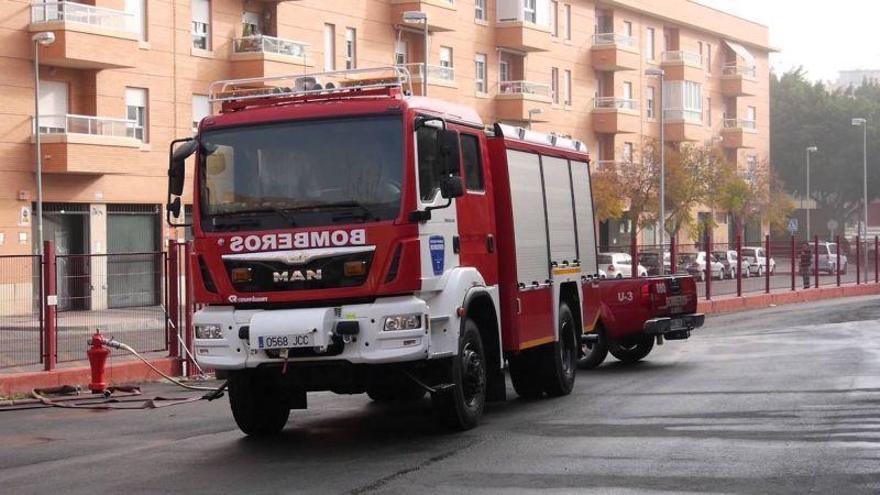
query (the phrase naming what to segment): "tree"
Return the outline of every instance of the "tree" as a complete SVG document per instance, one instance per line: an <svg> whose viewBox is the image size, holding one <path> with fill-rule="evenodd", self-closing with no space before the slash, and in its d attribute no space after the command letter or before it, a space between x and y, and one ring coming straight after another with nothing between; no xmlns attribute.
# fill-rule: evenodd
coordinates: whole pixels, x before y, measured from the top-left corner
<svg viewBox="0 0 880 495"><path fill-rule="evenodd" d="M678 149L667 149L665 207L667 215L665 223L667 233L671 236L678 236L683 228L691 232L697 232L696 220L693 215L694 210L701 205L709 205L714 197L714 192L720 189L719 183L726 179L730 166L721 150L716 147L684 144Z"/></svg>
<svg viewBox="0 0 880 495"><path fill-rule="evenodd" d="M594 214L598 222L604 222L613 219L617 219L622 217L626 207L626 203L620 193L620 180L616 170L603 167L592 170L591 176L594 210Z"/></svg>

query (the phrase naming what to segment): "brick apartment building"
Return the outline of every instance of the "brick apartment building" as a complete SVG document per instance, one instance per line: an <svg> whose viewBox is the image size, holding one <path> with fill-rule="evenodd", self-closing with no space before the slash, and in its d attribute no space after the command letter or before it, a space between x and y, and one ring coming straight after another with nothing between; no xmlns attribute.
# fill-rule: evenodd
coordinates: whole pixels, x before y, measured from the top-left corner
<svg viewBox="0 0 880 495"><path fill-rule="evenodd" d="M474 106L489 124L495 120L523 124L531 120L535 129L571 135L588 143L597 162L624 161L635 155L646 136L659 137L660 80L644 73L649 67L666 70L666 139L676 142L709 142L722 136L721 144L743 169L765 160L769 152L769 48L767 27L685 0L170 0L93 0L93 4L56 1L5 0L0 7L2 23L0 49L0 255L35 251L32 211L36 195L33 134L35 32L52 31L55 43L39 47L42 152L45 196L45 235L67 253L139 252L157 250L172 233L161 224L169 140L191 134L196 123L212 110L205 94L214 80L407 63L421 85L424 41L421 25L403 23L403 11L427 12L429 34L428 94ZM611 222L601 227L605 244L625 237L626 226ZM646 231L642 242L652 242L654 233Z"/></svg>

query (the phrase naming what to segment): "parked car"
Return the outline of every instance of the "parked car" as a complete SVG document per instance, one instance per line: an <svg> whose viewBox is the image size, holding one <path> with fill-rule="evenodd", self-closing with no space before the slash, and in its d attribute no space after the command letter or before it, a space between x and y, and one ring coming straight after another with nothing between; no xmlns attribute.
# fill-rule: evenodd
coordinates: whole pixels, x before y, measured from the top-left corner
<svg viewBox="0 0 880 495"><path fill-rule="evenodd" d="M702 281L706 280L707 262L707 254L704 250L682 259L687 259L687 270L690 275L694 276L697 280ZM709 262L711 269L711 275L713 278L722 279L725 274L724 265L717 259L713 255L709 255Z"/></svg>
<svg viewBox="0 0 880 495"><path fill-rule="evenodd" d="M604 270L600 269L598 271L598 278L602 280L607 279L607 274Z"/></svg>
<svg viewBox="0 0 880 495"><path fill-rule="evenodd" d="M749 262L751 274L757 275L759 277L764 275L767 265L767 258L765 249L761 247L743 247L741 251L743 259ZM770 257L769 262L769 271L770 275L775 274L776 267L776 263L773 257Z"/></svg>
<svg viewBox="0 0 880 495"><path fill-rule="evenodd" d="M732 250L726 250L724 251L717 251L713 252L714 256L724 265L724 275L726 278L735 279L737 276L737 262L738 256L736 251ZM742 271L742 275L744 278L748 278L751 271L751 265L747 260L743 259L739 262Z"/></svg>
<svg viewBox="0 0 880 495"><path fill-rule="evenodd" d="M647 251L639 253L639 263L646 268L649 276L665 275L670 273L670 253L664 251L664 258L663 269L661 273L660 258L660 252Z"/></svg>
<svg viewBox="0 0 880 495"><path fill-rule="evenodd" d="M818 252L819 256L818 267L820 273L835 274L837 269L837 259L838 247L836 243L826 242L820 242L818 245ZM846 254L842 252L840 254L840 271L842 275L847 273L848 262ZM811 243L811 252L814 246Z"/></svg>
<svg viewBox="0 0 880 495"><path fill-rule="evenodd" d="M600 253L598 256L598 265L604 268L607 278L624 278L632 276L632 257L626 253ZM647 277L648 273L645 267L640 264L637 267L637 272L639 277Z"/></svg>

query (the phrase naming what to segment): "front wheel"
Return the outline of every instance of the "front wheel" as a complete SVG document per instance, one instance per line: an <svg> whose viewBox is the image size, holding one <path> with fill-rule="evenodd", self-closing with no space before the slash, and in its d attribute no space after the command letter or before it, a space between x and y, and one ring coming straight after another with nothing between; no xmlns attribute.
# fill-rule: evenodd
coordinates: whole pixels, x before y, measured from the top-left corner
<svg viewBox="0 0 880 495"><path fill-rule="evenodd" d="M438 413L441 420L453 428L460 430L467 430L476 426L482 416L486 400L486 383L487 379L486 360L483 346L478 327L472 319L465 319L462 334L459 339L459 354L451 359L450 377L453 385L452 390L435 393L432 398L435 409Z"/></svg>
<svg viewBox="0 0 880 495"><path fill-rule="evenodd" d="M241 370L230 373L228 381L229 400L235 422L244 433L250 436L268 436L280 432L288 421L290 409L288 397L281 384L280 376L267 372L261 372L257 370Z"/></svg>
<svg viewBox="0 0 880 495"><path fill-rule="evenodd" d="M623 342L608 339L608 345L609 352L616 358L621 361L628 363L638 362L647 356L652 350L654 346L654 338L651 336L644 336Z"/></svg>

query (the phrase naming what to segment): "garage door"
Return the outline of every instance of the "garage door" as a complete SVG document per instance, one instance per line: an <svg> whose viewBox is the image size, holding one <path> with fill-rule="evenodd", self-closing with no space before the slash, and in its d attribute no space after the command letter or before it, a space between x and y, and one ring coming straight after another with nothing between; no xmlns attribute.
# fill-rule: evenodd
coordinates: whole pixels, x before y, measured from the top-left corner
<svg viewBox="0 0 880 495"><path fill-rule="evenodd" d="M158 305L161 300L160 285L163 265L160 250L160 232L161 224L160 209L158 205L108 205L107 245L108 249L108 303L110 308L140 307Z"/></svg>

